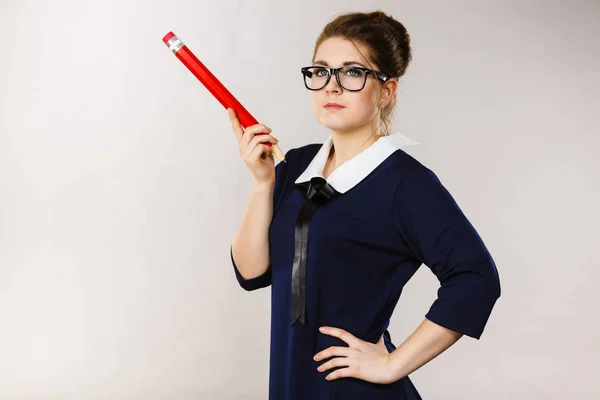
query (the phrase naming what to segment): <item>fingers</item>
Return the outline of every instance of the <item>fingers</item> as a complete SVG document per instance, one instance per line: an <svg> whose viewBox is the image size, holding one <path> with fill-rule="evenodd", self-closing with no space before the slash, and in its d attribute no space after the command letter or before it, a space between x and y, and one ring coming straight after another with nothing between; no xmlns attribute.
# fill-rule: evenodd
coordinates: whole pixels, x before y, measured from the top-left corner
<svg viewBox="0 0 600 400"><path fill-rule="evenodd" d="M361 344L361 340L357 338L348 332L342 329L333 327L320 327L320 331L325 334L336 337L342 340L347 343L351 347L357 347Z"/></svg>
<svg viewBox="0 0 600 400"><path fill-rule="evenodd" d="M320 372L323 372L331 369L337 367L349 367L351 364L351 359L344 357L339 357L331 360L323 364L316 369Z"/></svg>
<svg viewBox="0 0 600 400"><path fill-rule="evenodd" d="M260 159L262 159L264 154L265 155L270 156L272 153L272 148L267 145L263 144L259 144L249 153L247 157L245 157L245 160L250 163L254 163Z"/></svg>
<svg viewBox="0 0 600 400"><path fill-rule="evenodd" d="M264 145L270 149L272 148L265 143L273 143L271 144L277 143L277 139L269 135L263 134L265 135L259 135L255 136L245 148L244 145L240 145L240 152L243 157L248 155L254 152L255 148Z"/></svg>
<svg viewBox="0 0 600 400"><path fill-rule="evenodd" d="M351 355L354 350L348 347L332 346L318 353L314 356L314 360L317 361L325 359L336 356L347 357Z"/></svg>
<svg viewBox="0 0 600 400"><path fill-rule="evenodd" d="M256 124L251 126L244 130L239 121L233 108L228 108L228 113L232 127L238 141L240 154L245 161L253 164L260 159L264 159L267 156L272 156L272 147L265 143L277 144L279 140L269 134L273 131L264 124Z"/></svg>
<svg viewBox="0 0 600 400"><path fill-rule="evenodd" d="M238 118L233 108L228 108L228 113L233 130L237 137L238 141L243 141L239 144L244 144L244 147L247 147L255 135L262 134L268 134L272 132L271 128L270 128L263 124L259 124L253 125L244 130L240 123Z"/></svg>
<svg viewBox="0 0 600 400"><path fill-rule="evenodd" d="M238 140L238 142L240 142L244 133L243 128L240 124L240 123L235 112L232 108L228 108L228 113L232 127L233 130Z"/></svg>
<svg viewBox="0 0 600 400"><path fill-rule="evenodd" d="M350 377L355 377L356 373L353 368L350 366L345 368L341 368L331 373L324 378L329 381L341 378Z"/></svg>
<svg viewBox="0 0 600 400"><path fill-rule="evenodd" d="M249 127L245 130L242 137L241 144L244 147L248 147L253 139L263 136L272 132L272 130L263 124L257 124Z"/></svg>

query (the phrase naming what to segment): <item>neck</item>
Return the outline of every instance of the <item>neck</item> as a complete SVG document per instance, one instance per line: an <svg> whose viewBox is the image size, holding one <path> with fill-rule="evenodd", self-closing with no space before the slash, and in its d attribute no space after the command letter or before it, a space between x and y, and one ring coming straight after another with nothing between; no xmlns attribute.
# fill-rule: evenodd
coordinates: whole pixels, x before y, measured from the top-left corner
<svg viewBox="0 0 600 400"><path fill-rule="evenodd" d="M339 132L333 131L331 132L332 140L332 148L330 152L329 157L334 167L334 169L363 151L383 136L379 131L368 128L350 132Z"/></svg>

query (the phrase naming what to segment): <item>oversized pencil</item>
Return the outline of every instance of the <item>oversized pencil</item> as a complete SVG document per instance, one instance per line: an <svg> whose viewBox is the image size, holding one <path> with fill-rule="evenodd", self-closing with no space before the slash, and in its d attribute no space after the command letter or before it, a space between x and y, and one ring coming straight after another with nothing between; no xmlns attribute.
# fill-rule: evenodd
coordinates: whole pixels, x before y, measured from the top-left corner
<svg viewBox="0 0 600 400"><path fill-rule="evenodd" d="M249 126L259 123L246 109L195 55L189 49L173 32L170 32L164 36L163 41L167 46L176 56L192 73L213 95L225 108L233 108L240 122L240 125L245 129ZM278 145L268 142L267 145L271 147L273 155L281 161L285 161L284 155Z"/></svg>

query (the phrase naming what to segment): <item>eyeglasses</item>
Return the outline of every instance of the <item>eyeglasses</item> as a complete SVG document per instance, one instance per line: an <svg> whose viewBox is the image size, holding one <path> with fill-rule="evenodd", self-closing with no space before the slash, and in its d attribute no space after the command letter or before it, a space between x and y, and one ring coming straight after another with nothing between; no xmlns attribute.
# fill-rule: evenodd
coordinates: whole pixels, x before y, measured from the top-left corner
<svg viewBox="0 0 600 400"><path fill-rule="evenodd" d="M307 89L314 91L320 90L327 86L331 78L331 74L335 74L338 85L346 90L355 92L360 91L364 88L368 75L371 74L379 80L383 82L388 82L389 76L381 72L370 69L360 67L348 66L340 68L329 68L318 66L311 66L307 67L302 67L301 71L304 77L304 82Z"/></svg>

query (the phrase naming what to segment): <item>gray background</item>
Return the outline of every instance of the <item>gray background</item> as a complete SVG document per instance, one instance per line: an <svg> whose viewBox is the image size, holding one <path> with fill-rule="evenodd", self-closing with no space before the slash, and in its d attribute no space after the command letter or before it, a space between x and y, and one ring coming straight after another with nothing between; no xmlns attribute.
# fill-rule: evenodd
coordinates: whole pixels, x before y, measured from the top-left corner
<svg viewBox="0 0 600 400"><path fill-rule="evenodd" d="M0 1L0 71L0 399L266 399L268 381L270 290L247 293L237 285L229 259L229 246L242 215L253 179L240 158L226 112L163 44L161 38L172 29L260 121L271 127L283 150L324 140L328 133L315 119L298 68L310 64L314 42L323 26L339 12L383 9L408 26L415 57L400 87L394 127L421 144L406 150L437 173L486 242L498 265L503 291L480 342L467 337L411 376L424 399L599 399L600 325L598 318L600 166L599 156L600 52L600 3L593 1L369 1L261 1ZM438 282L424 265L407 286L389 327L397 345L417 327L435 298Z"/></svg>

